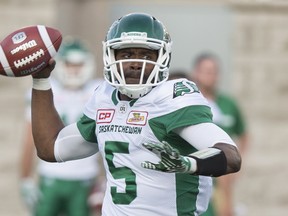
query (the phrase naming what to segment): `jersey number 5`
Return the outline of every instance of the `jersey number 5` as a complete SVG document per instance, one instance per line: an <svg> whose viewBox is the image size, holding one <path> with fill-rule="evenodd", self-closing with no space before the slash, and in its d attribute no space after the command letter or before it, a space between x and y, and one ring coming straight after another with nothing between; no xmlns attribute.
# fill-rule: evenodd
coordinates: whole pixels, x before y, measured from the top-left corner
<svg viewBox="0 0 288 216"><path fill-rule="evenodd" d="M114 179L125 179L126 186L125 193L119 192L117 192L117 187L115 186L111 186L111 195L114 203L117 204L129 204L137 197L136 176L135 174L130 168L126 167L116 167L114 163L113 162L114 154L116 153L125 154L129 154L129 143L125 142L113 141L106 141L105 146L105 158L109 168L109 170Z"/></svg>

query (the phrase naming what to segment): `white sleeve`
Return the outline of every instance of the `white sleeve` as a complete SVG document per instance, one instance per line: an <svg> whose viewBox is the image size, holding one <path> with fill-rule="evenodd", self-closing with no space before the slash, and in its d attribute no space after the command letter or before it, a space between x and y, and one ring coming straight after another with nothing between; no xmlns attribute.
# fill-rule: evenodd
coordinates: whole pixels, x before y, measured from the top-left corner
<svg viewBox="0 0 288 216"><path fill-rule="evenodd" d="M76 123L69 125L62 129L58 135L54 146L54 155L57 161L58 162L62 162L84 158L92 155L98 152L98 144L96 143L89 142L84 139L78 129Z"/></svg>
<svg viewBox="0 0 288 216"><path fill-rule="evenodd" d="M236 146L236 145L229 135L222 129L218 126L212 123L200 123L202 124L193 125L186 127L176 129L175 132L185 140L195 147L195 148L199 150L211 147L215 145L217 143L223 143L230 144Z"/></svg>

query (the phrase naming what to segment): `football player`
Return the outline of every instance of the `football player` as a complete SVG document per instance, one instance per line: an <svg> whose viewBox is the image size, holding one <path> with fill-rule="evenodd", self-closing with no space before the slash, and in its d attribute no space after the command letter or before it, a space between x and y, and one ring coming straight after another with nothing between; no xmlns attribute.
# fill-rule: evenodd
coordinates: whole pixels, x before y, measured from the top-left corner
<svg viewBox="0 0 288 216"><path fill-rule="evenodd" d="M31 131L30 110L30 105L27 109L27 125L22 156L21 167L21 194L24 202L30 210L32 215L45 216L70 215L86 216L90 215L91 210L88 204L88 198L97 180L100 168L100 162L96 155L75 161L70 161L66 163L51 163L41 160L37 161L37 172L39 181L37 185L33 177L35 174L33 167L33 158L35 158L33 139ZM101 81L92 79L95 67L93 56L87 49L83 42L77 39L71 38L66 38L61 47L57 59L57 66L51 80L54 93L54 100L55 106L61 118L66 125L78 120L81 116L83 107L93 91Z"/></svg>
<svg viewBox="0 0 288 216"><path fill-rule="evenodd" d="M100 152L104 161L107 180L105 195L102 210L102 216L143 215L156 216L199 215L206 210L211 193L212 180L210 176L219 176L239 171L241 164L241 158L234 142L225 132L213 123L210 107L194 83L185 79L180 79L168 81L172 42L169 34L163 24L157 19L149 14L139 13L133 13L124 16L114 22L110 28L103 43L104 75L105 81L97 88L84 109L82 118L76 123L64 126L54 106L53 95L48 78L56 62L52 58L49 66L38 74L33 75L32 106L32 126L35 143L39 157L50 162L56 161L60 162L82 158Z"/></svg>

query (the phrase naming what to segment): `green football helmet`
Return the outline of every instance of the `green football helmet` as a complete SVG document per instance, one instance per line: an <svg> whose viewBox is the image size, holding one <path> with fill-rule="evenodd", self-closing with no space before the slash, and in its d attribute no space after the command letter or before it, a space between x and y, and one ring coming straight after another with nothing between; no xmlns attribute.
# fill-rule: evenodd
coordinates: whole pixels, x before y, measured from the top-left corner
<svg viewBox="0 0 288 216"><path fill-rule="evenodd" d="M171 54L171 46L172 44L170 36L163 24L158 20L149 14L137 13L132 13L122 17L113 23L109 30L103 43L104 76L107 82L118 89L123 94L131 98L138 98L143 96L149 92L153 87L159 85L168 79ZM145 65L148 64L153 64L154 66L153 70L147 80L146 82L140 79L138 84L127 84L125 80L125 74L123 70L122 63L127 62L142 62L143 66L140 77L144 77ZM156 62L143 59L135 59L115 60L115 50L125 48L144 48L158 51L158 57Z"/></svg>
<svg viewBox="0 0 288 216"><path fill-rule="evenodd" d="M95 68L95 61L93 56L84 43L84 42L78 39L70 37L66 37L61 46L56 57L57 64L56 65L54 75L57 80L64 86L70 88L80 88L93 77L93 75Z"/></svg>

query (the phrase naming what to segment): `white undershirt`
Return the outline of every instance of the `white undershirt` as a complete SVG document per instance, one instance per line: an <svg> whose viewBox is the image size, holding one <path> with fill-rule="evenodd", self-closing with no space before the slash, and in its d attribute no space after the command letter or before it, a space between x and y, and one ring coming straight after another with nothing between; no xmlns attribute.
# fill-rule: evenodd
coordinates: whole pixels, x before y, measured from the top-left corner
<svg viewBox="0 0 288 216"><path fill-rule="evenodd" d="M197 149L200 150L214 146L217 143L223 143L232 145L236 146L236 145L229 135L222 129L218 126L212 123L200 123L202 124L193 125L186 127L176 129L175 132L181 137L192 145Z"/></svg>
<svg viewBox="0 0 288 216"><path fill-rule="evenodd" d="M78 159L84 158L92 155L98 152L98 145L95 143L89 142L84 139L79 131L77 126L75 122L74 124L69 125L62 129L58 135L54 146L54 153L55 157L58 162L63 162Z"/></svg>

